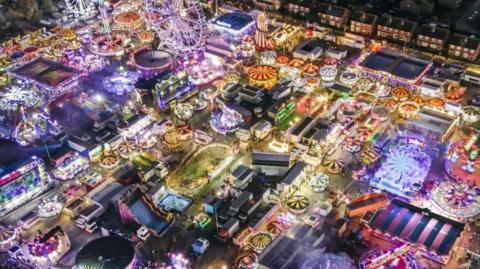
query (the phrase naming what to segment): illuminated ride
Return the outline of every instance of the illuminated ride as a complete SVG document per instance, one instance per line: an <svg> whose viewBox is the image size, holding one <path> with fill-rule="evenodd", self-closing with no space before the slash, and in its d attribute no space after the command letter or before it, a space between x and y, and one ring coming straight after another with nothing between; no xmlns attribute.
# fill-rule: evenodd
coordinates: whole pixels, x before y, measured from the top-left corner
<svg viewBox="0 0 480 269"><path fill-rule="evenodd" d="M111 76L105 77L103 80L103 85L105 90L119 96L122 96L131 92L135 89L135 84L140 76L137 72L129 71L123 71L121 72L117 72Z"/></svg>
<svg viewBox="0 0 480 269"><path fill-rule="evenodd" d="M188 52L198 50L203 43L204 35L204 31L205 19L202 10L198 1L194 0L185 0L181 1L173 0L145 0L146 19L151 28L158 33L159 44L159 48L163 47L167 47L176 52Z"/></svg>
<svg viewBox="0 0 480 269"><path fill-rule="evenodd" d="M294 195L290 197L286 200L286 205L293 214L302 214L306 212L310 204L310 203L307 197L303 195Z"/></svg>
<svg viewBox="0 0 480 269"><path fill-rule="evenodd" d="M74 14L74 16L85 19L92 17L95 13L96 12L95 5L95 0L65 0L66 6L68 10Z"/></svg>
<svg viewBox="0 0 480 269"><path fill-rule="evenodd" d="M63 200L58 194L49 198L45 198L41 200L37 208L37 210L39 217L47 219L49 218L58 217L61 213L63 209L64 205Z"/></svg>
<svg viewBox="0 0 480 269"><path fill-rule="evenodd" d="M330 177L326 174L322 172L316 172L310 176L309 187L315 192L322 192L326 190L330 181Z"/></svg>
<svg viewBox="0 0 480 269"><path fill-rule="evenodd" d="M18 106L22 106L24 108L29 108L38 107L42 105L43 101L42 97L40 96L38 88L34 85L21 80L15 80L8 85L0 91L0 110L5 111L14 111L18 109Z"/></svg>
<svg viewBox="0 0 480 269"><path fill-rule="evenodd" d="M465 182L459 182L455 180L446 180L436 187L432 192L430 203L433 207L432 209L441 213L463 221L478 216L480 213L480 188L472 184Z"/></svg>
<svg viewBox="0 0 480 269"><path fill-rule="evenodd" d="M413 144L399 144L391 146L386 153L385 158L380 167L375 173L373 178L371 179L370 184L372 186L406 198L414 198L422 187L431 165L431 158L419 145Z"/></svg>
<svg viewBox="0 0 480 269"><path fill-rule="evenodd" d="M243 122L242 115L236 111L230 108L224 103L220 101L217 101L217 105L216 110L212 114L210 124L213 130L219 133L224 134L236 131Z"/></svg>
<svg viewBox="0 0 480 269"><path fill-rule="evenodd" d="M20 234L18 229L11 226L8 226L0 225L0 250L1 252L5 252L18 243L18 241L20 238Z"/></svg>

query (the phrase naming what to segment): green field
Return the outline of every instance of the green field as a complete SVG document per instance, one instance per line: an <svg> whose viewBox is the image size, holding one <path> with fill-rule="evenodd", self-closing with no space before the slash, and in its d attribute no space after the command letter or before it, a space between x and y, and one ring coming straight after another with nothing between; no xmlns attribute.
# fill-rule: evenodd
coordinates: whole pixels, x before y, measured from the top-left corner
<svg viewBox="0 0 480 269"><path fill-rule="evenodd" d="M208 177L208 173L213 170L228 156L231 154L231 148L225 145L215 145L203 148L195 155L194 155L176 170L168 179L168 186L181 194L190 195L195 193L209 182Z"/></svg>

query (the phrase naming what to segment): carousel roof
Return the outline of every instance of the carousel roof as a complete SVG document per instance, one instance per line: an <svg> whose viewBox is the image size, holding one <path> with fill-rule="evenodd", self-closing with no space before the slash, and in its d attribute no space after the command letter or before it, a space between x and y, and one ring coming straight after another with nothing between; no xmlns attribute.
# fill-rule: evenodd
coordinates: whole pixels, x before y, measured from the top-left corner
<svg viewBox="0 0 480 269"><path fill-rule="evenodd" d="M306 196L300 195L294 195L289 198L288 197L287 203L286 203L288 207L294 210L301 210L306 209L309 205L310 204L308 199Z"/></svg>

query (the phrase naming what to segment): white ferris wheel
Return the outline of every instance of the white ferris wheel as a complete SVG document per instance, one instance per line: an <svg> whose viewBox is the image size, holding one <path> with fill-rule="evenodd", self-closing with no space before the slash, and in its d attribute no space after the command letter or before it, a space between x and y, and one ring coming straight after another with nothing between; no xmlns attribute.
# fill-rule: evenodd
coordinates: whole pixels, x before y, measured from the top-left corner
<svg viewBox="0 0 480 269"><path fill-rule="evenodd" d="M198 1L194 0L144 0L147 17L149 23L152 29L156 31L160 42L159 47L168 47L174 51L183 52L193 51L199 48L203 41L204 29L205 21L204 16Z"/></svg>
<svg viewBox="0 0 480 269"><path fill-rule="evenodd" d="M96 0L65 0L66 6L69 11L74 14L75 17L82 18L89 18L93 16L95 14L96 8L95 6Z"/></svg>

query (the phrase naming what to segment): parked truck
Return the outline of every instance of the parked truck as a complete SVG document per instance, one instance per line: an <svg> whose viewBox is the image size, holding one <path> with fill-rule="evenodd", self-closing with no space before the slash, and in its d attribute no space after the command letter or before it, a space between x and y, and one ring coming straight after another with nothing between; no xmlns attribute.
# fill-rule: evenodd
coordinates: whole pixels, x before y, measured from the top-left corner
<svg viewBox="0 0 480 269"><path fill-rule="evenodd" d="M234 234L236 232L239 230L239 220L236 218L232 217L219 229L217 237L219 241L223 242L227 242Z"/></svg>

